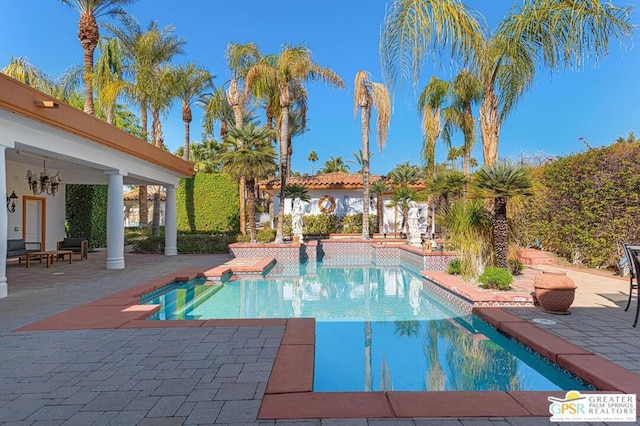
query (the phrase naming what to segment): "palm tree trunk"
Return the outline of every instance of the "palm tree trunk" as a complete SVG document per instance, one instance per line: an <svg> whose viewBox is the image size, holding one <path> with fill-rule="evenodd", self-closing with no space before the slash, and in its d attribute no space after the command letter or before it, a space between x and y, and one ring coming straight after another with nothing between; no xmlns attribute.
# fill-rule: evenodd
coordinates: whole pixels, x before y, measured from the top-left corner
<svg viewBox="0 0 640 426"><path fill-rule="evenodd" d="M83 59L84 73L83 77L84 83L84 112L94 116L93 87L93 79L94 53L99 37L99 29L94 14L84 12L80 14L78 26L78 37L83 49Z"/></svg>
<svg viewBox="0 0 640 426"><path fill-rule="evenodd" d="M384 219L384 212L383 205L382 194L378 194L377 193L376 198L377 216L378 214L377 223L377 233L381 233L383 229Z"/></svg>
<svg viewBox="0 0 640 426"><path fill-rule="evenodd" d="M142 139L143 139L148 142L148 121L147 106L147 102L146 97L142 99L141 98L141 102L140 119L141 123Z"/></svg>
<svg viewBox="0 0 640 426"><path fill-rule="evenodd" d="M234 86L235 79L234 78L227 95L233 110L236 128L241 128L243 124L244 119L242 106L240 102L239 93L237 88L237 84ZM239 205L240 209L239 213L240 217L240 231L242 235L246 235L246 179L244 175L241 175L239 181ZM238 140L238 147L241 148L245 145L242 140Z"/></svg>
<svg viewBox="0 0 640 426"><path fill-rule="evenodd" d="M361 103L361 124L362 146L362 163L363 185L363 193L362 224L362 238L366 240L370 238L369 233L369 180L370 176L369 157L369 136L370 114L370 110L365 104L363 107Z"/></svg>
<svg viewBox="0 0 640 426"><path fill-rule="evenodd" d="M250 234L250 242L254 243L257 242L256 235L256 222L255 218L256 214L255 187L255 179L249 179L246 181L247 191L247 203L249 224Z"/></svg>
<svg viewBox="0 0 640 426"><path fill-rule="evenodd" d="M280 147L279 163L280 167L279 174L280 172L280 186L278 218L276 230L276 236L275 243L284 243L283 229L284 215L286 181L288 173L287 166L287 147L289 120L289 106L282 106L282 116L281 135L279 143Z"/></svg>
<svg viewBox="0 0 640 426"><path fill-rule="evenodd" d="M498 100L492 87L485 89L480 110L480 123L482 135L484 165L489 166L494 164L497 160L498 142L500 126L500 121L498 113Z"/></svg>
<svg viewBox="0 0 640 426"><path fill-rule="evenodd" d="M146 229L148 226L148 208L147 199L148 195L147 186L141 185L138 192L139 194L139 224L140 228Z"/></svg>
<svg viewBox="0 0 640 426"><path fill-rule="evenodd" d="M190 123L192 119L191 107L187 104L183 105L182 117L185 124L184 143L184 147L183 158L185 161L189 161L189 157L190 155L189 151L190 141Z"/></svg>
<svg viewBox="0 0 640 426"><path fill-rule="evenodd" d="M508 225L506 212L507 200L505 197L496 197L494 203L494 225L493 229L494 245L494 251L496 259L496 266L503 268L508 269Z"/></svg>

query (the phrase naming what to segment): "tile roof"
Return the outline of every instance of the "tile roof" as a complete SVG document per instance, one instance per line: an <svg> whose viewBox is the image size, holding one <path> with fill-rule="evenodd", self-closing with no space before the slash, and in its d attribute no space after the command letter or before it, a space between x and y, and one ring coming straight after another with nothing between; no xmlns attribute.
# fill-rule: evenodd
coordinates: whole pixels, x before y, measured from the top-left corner
<svg viewBox="0 0 640 426"><path fill-rule="evenodd" d="M299 184L310 190L313 189L360 189L363 185L363 175L358 173L356 174L340 172L334 172L336 173L319 174L312 176L300 176L287 178L287 184ZM260 188L268 190L280 188L280 179L273 179L259 184ZM382 179L386 179L384 176L370 175L370 184Z"/></svg>
<svg viewBox="0 0 640 426"><path fill-rule="evenodd" d="M129 191L125 192L123 196L124 201L139 201L139 187L135 187ZM147 201L153 201L153 197L155 193L159 187L157 186L147 186ZM160 201L166 201L166 195L164 190L160 190Z"/></svg>

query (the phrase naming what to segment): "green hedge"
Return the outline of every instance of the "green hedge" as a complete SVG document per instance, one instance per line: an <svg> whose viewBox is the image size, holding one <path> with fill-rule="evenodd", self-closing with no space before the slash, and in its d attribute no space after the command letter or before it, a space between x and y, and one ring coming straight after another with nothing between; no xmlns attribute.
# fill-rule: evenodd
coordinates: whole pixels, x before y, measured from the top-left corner
<svg viewBox="0 0 640 426"><path fill-rule="evenodd" d="M65 185L65 197L66 223L67 233L69 237L87 237L89 248L105 247L107 238L106 232L107 218L107 199L108 187L105 185Z"/></svg>
<svg viewBox="0 0 640 426"><path fill-rule="evenodd" d="M177 201L177 229L182 232L201 232L221 234L229 233L234 234L239 232L239 210L238 185L225 174L216 174L198 173L192 178L182 179L176 193Z"/></svg>
<svg viewBox="0 0 640 426"><path fill-rule="evenodd" d="M544 249L552 251L572 262L593 267L614 267L622 255L619 245L624 242L640 243L640 175L637 168L640 163L640 143L619 142L607 147L599 148L557 159L537 168L534 172L537 177L537 183L534 187L536 195L530 199L520 226L524 226L524 231L520 233L521 243L531 244L537 237Z"/></svg>
<svg viewBox="0 0 640 426"><path fill-rule="evenodd" d="M223 235L200 235L194 234L192 235L178 235L177 240L177 248L179 253L227 253L229 244L233 242L230 237ZM159 254L164 253L165 243L165 239L163 235L161 236L150 236L144 239L134 242L134 251L142 253L150 253Z"/></svg>

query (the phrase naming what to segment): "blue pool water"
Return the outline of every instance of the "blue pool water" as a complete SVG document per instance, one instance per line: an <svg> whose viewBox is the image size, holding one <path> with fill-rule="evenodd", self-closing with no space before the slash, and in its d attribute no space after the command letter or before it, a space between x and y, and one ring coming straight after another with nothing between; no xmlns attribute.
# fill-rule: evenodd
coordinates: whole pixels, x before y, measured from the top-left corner
<svg viewBox="0 0 640 426"><path fill-rule="evenodd" d="M318 264L312 270L274 271L266 277L249 277L214 285L198 279L156 291L142 298L142 303L159 304L161 309L151 320L244 318L279 318L316 317L316 346L314 380L314 391L367 391L390 390L414 391L433 390L463 391L500 390L581 390L593 388L500 333L479 319L442 299L422 290L422 276L405 267L380 267L372 265L345 267L331 267Z"/></svg>

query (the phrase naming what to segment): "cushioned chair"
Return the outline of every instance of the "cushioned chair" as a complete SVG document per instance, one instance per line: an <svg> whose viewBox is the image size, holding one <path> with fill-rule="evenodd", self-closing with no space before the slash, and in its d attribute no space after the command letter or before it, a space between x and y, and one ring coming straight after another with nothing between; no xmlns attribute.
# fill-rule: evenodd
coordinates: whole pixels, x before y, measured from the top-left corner
<svg viewBox="0 0 640 426"><path fill-rule="evenodd" d="M41 242L26 242L22 239L7 239L7 258L13 258L18 257L20 263L22 257L30 253L37 252L41 251ZM33 246L38 248L27 249L27 246Z"/></svg>
<svg viewBox="0 0 640 426"><path fill-rule="evenodd" d="M64 238L64 240L57 243L57 250L71 250L75 254L79 254L80 260L87 259L88 255L88 241L84 238Z"/></svg>

